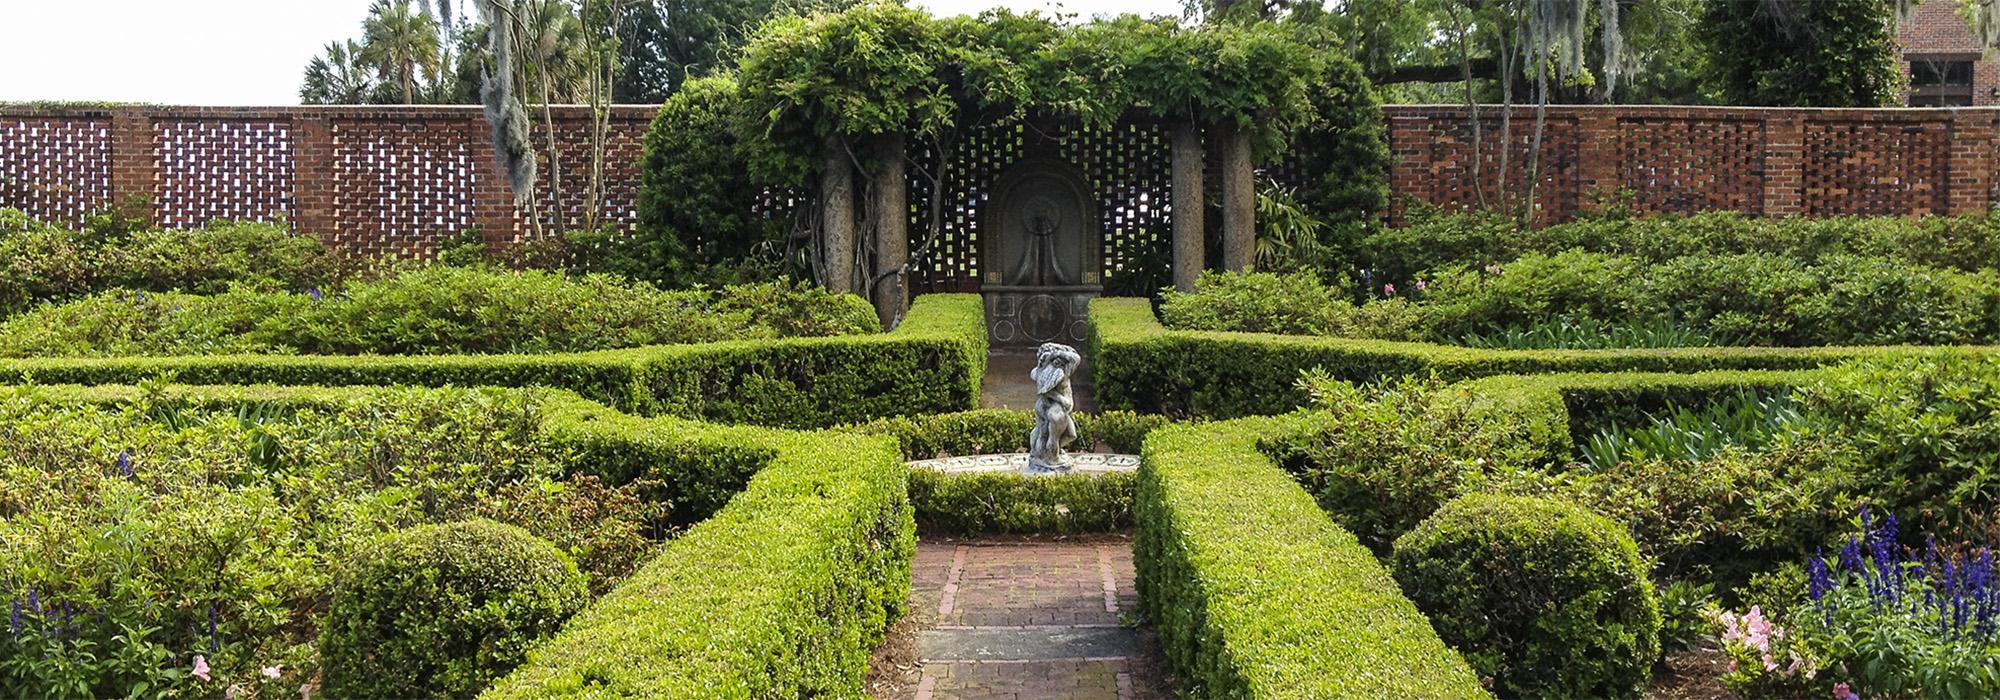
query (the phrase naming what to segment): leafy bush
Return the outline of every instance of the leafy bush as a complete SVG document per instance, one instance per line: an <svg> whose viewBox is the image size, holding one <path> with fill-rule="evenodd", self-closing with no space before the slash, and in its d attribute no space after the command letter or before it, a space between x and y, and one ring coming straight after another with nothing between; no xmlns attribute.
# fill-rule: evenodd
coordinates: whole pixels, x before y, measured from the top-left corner
<svg viewBox="0 0 2000 700"><path fill-rule="evenodd" d="M1304 416L1170 426L1147 436L1139 479L1134 555L1141 598L1150 621L1157 627L1167 660L1181 678L1212 697L1372 697L1490 698L1464 660L1442 641L1374 556L1348 533L1333 524L1303 490L1256 447L1259 442L1306 429Z"/></svg>
<svg viewBox="0 0 2000 700"><path fill-rule="evenodd" d="M1521 327L1511 327L1489 332L1472 332L1458 338L1456 344L1467 347L1502 349L1595 349L1700 347L1732 344L1723 337L1715 335L1704 329L1687 327L1669 316L1655 316L1632 322L1615 323L1591 318L1559 314Z"/></svg>
<svg viewBox="0 0 2000 700"><path fill-rule="evenodd" d="M1646 566L1630 536L1616 524L1577 505L1546 499L1471 494L1453 501L1396 542L1391 564L1396 580L1448 643L1465 652L1469 664L1492 680L1497 693L1509 697L1590 698L1634 696L1650 676L1651 665L1659 656L1660 611Z"/></svg>
<svg viewBox="0 0 2000 700"><path fill-rule="evenodd" d="M1628 320L1648 308L1647 299L1633 281L1640 277L1641 265L1630 258L1574 251L1546 255L1530 253L1505 264L1486 268L1447 268L1426 284L1425 315L1431 338L1456 338L1473 333L1528 326L1562 315L1600 320Z"/></svg>
<svg viewBox="0 0 2000 700"><path fill-rule="evenodd" d="M1123 531L1132 525L1133 474L1122 472L1030 476L1012 472L948 474L925 468L911 469L909 492L920 531L963 536L1016 533L1033 534L1068 534Z"/></svg>
<svg viewBox="0 0 2000 700"><path fill-rule="evenodd" d="M137 685L184 695L215 695L234 685L272 696L295 696L320 670L315 647L335 563L369 547L375 535L401 527L457 519L499 494L534 534L572 544L604 587L629 570L665 533L647 508L619 505L653 492L645 483L609 485L565 475L595 465L548 439L545 406L554 398L541 392L482 390L210 390L205 394L156 386L145 390L0 389L0 562L0 597L53 614L61 623L0 633L0 696L121 697ZM584 509L559 495L586 487L606 503ZM643 533L644 547L611 533Z"/></svg>
<svg viewBox="0 0 2000 700"><path fill-rule="evenodd" d="M1703 406L1691 407L1671 404L1662 412L1648 415L1649 423L1641 426L1609 425L1578 445L1587 463L1596 470L1606 470L1626 460L1659 459L1701 461L1732 445L1759 449L1782 437L1811 432L1822 422L1802 410L1789 392L1768 395L1747 391L1715 399Z"/></svg>
<svg viewBox="0 0 2000 700"><path fill-rule="evenodd" d="M1474 413L1469 402L1450 400L1441 381L1404 379L1367 389L1322 377L1306 380L1314 389L1314 407L1329 414L1312 431L1259 445L1298 479L1337 523L1375 552L1386 556L1393 542L1448 501L1485 485L1491 471L1525 466L1527 456L1511 438Z"/></svg>
<svg viewBox="0 0 2000 700"><path fill-rule="evenodd" d="M1353 305L1346 301L1344 294L1326 286L1310 275L1248 272L1236 274L1206 271L1199 277L1193 293L1163 292L1160 313L1164 322L1175 328L1261 332L1294 335L1343 335L1350 330Z"/></svg>
<svg viewBox="0 0 2000 700"><path fill-rule="evenodd" d="M330 289L352 273L356 263L314 238L289 231L280 224L220 223L196 230L131 230L122 225L99 231L62 229L23 221L0 230L0 318L26 310L39 303L63 300L110 289L217 293L235 284L263 290L304 291L314 287Z"/></svg>
<svg viewBox="0 0 2000 700"><path fill-rule="evenodd" d="M378 354L441 354L541 353L777 337L781 330L806 336L878 332L881 327L864 301L818 290L771 284L717 291L662 292L644 283L623 283L603 275L566 276L554 273L437 266L415 269L378 280L351 284L341 295L272 293L240 289L213 296L109 292L67 304L48 306L0 324L0 357L58 356L195 355L231 353Z"/></svg>
<svg viewBox="0 0 2000 700"><path fill-rule="evenodd" d="M473 697L491 681L520 664L530 646L551 635L588 600L584 577L562 551L518 528L489 521L473 520L411 528L388 536L361 550L336 576L320 645L326 693L338 697Z"/></svg>

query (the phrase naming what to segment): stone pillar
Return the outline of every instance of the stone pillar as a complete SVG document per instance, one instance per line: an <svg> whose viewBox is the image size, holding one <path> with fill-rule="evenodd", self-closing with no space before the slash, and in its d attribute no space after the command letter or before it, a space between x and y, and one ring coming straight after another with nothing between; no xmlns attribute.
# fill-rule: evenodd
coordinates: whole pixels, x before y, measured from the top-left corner
<svg viewBox="0 0 2000 700"><path fill-rule="evenodd" d="M1245 129L1231 125L1218 127L1223 202L1223 267L1231 271L1245 271L1253 266L1255 259L1255 194L1250 135Z"/></svg>
<svg viewBox="0 0 2000 700"><path fill-rule="evenodd" d="M873 285L872 296L884 328L891 328L900 320L908 301L906 287L907 271L901 269L908 260L908 237L909 213L906 176L905 137L900 133L880 135L873 140L874 156L878 168L875 185L875 207L879 220L874 246L877 278Z"/></svg>
<svg viewBox="0 0 2000 700"><path fill-rule="evenodd" d="M819 188L821 212L821 282L827 289L841 293L860 293L855 281L854 198L853 167L840 136L827 137L823 150Z"/></svg>
<svg viewBox="0 0 2000 700"><path fill-rule="evenodd" d="M1205 267L1205 243L1204 150L1200 128L1191 122L1175 124L1172 133L1172 185L1171 204L1173 217L1172 250L1173 279L1176 290L1192 293L1197 279Z"/></svg>
<svg viewBox="0 0 2000 700"><path fill-rule="evenodd" d="M1760 213L1766 217L1777 218L1797 216L1807 212L1803 196L1804 182L1804 159L1810 155L1804 152L1804 129L1803 110L1768 110L1764 130L1764 188Z"/></svg>

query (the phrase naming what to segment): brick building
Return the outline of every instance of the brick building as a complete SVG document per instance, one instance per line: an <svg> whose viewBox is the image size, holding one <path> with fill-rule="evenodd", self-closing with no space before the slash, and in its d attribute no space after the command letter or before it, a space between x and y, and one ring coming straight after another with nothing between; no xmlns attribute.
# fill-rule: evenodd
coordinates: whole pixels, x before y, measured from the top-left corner
<svg viewBox="0 0 2000 700"><path fill-rule="evenodd" d="M1957 0L1925 0L1917 5L1912 15L1898 25L1898 39L1903 48L1904 68L1910 79L1910 87L1905 97L1908 106L1980 106L2000 104L2000 63L1987 55L1969 22L1959 14L1961 3Z"/></svg>

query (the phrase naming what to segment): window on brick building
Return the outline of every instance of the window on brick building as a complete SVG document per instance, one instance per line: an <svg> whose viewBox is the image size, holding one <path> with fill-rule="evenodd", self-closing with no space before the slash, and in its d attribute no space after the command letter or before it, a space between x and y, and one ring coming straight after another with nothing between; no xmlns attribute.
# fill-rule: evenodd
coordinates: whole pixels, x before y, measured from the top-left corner
<svg viewBox="0 0 2000 700"><path fill-rule="evenodd" d="M1955 57L1919 57L1910 59L1910 106L1968 106L1973 104L1973 60Z"/></svg>

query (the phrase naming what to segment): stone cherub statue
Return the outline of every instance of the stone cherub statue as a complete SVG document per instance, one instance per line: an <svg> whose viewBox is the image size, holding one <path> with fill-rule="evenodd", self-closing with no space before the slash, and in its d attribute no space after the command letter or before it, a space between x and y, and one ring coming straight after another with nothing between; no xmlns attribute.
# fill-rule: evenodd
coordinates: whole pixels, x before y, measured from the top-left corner
<svg viewBox="0 0 2000 700"><path fill-rule="evenodd" d="M1036 422L1029 437L1029 463L1025 471L1032 473L1069 471L1070 459L1063 449L1078 436L1072 416L1074 408L1070 377L1082 360L1076 349L1058 343L1044 343L1039 347L1036 366L1029 375L1036 383L1038 397L1035 406Z"/></svg>

